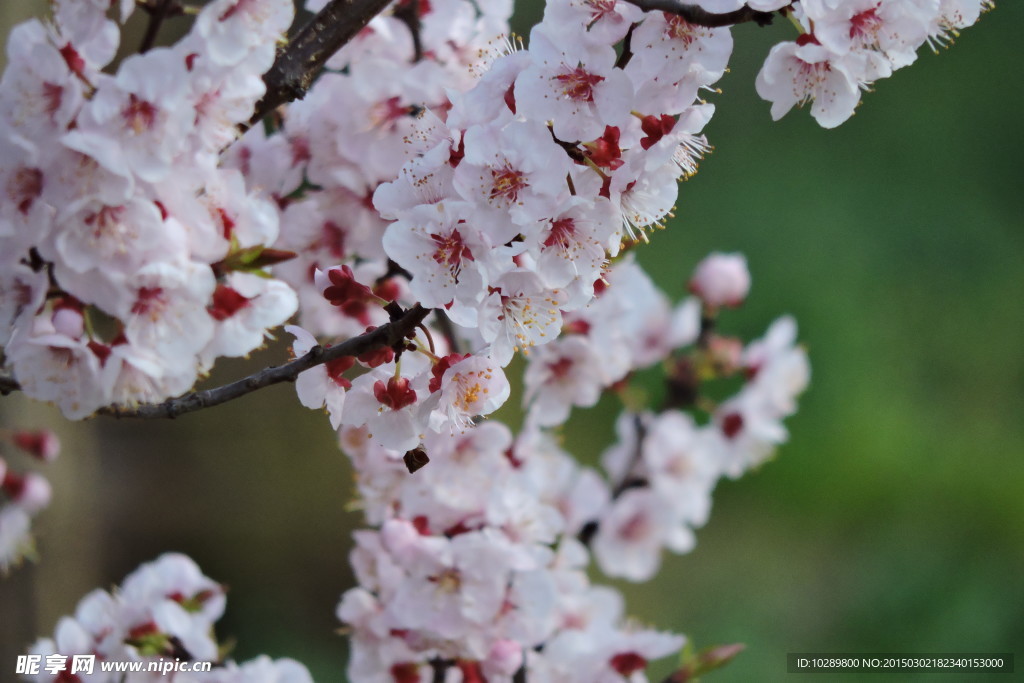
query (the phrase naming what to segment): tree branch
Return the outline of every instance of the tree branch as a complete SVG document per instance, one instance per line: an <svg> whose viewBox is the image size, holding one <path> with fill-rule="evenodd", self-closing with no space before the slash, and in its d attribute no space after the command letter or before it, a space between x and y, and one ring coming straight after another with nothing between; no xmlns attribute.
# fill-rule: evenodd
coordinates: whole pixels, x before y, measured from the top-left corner
<svg viewBox="0 0 1024 683"><path fill-rule="evenodd" d="M331 0L326 6L280 49L273 65L263 78L267 88L266 93L257 105L249 123L250 127L279 106L303 97L330 57L362 30L369 22L389 4L390 0Z"/></svg>
<svg viewBox="0 0 1024 683"><path fill-rule="evenodd" d="M432 683L444 683L447 671L454 663L453 660L437 658L436 657L428 661L432 671Z"/></svg>
<svg viewBox="0 0 1024 683"><path fill-rule="evenodd" d="M423 49L421 35L420 6L420 0L405 0L405 2L400 2L394 10L393 16L403 22L408 28L412 38L414 50L413 62L419 62L423 57Z"/></svg>
<svg viewBox="0 0 1024 683"><path fill-rule="evenodd" d="M397 346L421 323L430 311L418 305L394 315L392 321L372 331L327 348L316 346L303 356L280 366L266 368L235 382L213 389L195 392L157 404L146 404L132 407L116 405L100 409L98 414L121 418L175 418L180 415L221 404L274 384L294 381L301 372L338 358L348 356L356 356L380 348Z"/></svg>
<svg viewBox="0 0 1024 683"><path fill-rule="evenodd" d="M636 444L622 478L611 491L611 501L615 501L628 490L649 485L648 479L633 473L641 461L643 453L643 443L647 436L647 429L640 412L634 416L634 425L636 432ZM599 529L600 521L594 518L583 525L577 535L577 539L585 546L589 547L591 542Z"/></svg>
<svg viewBox="0 0 1024 683"><path fill-rule="evenodd" d="M6 396L21 389L19 383L11 377L4 376L0 376L0 395Z"/></svg>
<svg viewBox="0 0 1024 683"><path fill-rule="evenodd" d="M182 13L182 8L176 0L149 0L139 6L150 15L144 36L138 51L141 54L147 52L154 47L161 25L165 19Z"/></svg>
<svg viewBox="0 0 1024 683"><path fill-rule="evenodd" d="M460 345L453 324L451 320L443 309L439 308L434 310L435 315L434 318L435 323L447 342L449 349L449 353L460 353Z"/></svg>
<svg viewBox="0 0 1024 683"><path fill-rule="evenodd" d="M754 10L746 5L735 11L720 14L709 12L696 5L682 3L678 0L625 0L646 11L662 11L682 17L688 23L710 28L730 26L743 23L753 22L761 26L771 25L775 13Z"/></svg>

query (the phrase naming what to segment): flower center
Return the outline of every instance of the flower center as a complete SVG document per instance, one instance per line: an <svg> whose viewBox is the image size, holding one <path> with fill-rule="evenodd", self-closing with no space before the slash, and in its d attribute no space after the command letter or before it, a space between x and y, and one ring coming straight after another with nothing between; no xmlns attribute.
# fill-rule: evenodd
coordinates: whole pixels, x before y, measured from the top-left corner
<svg viewBox="0 0 1024 683"><path fill-rule="evenodd" d="M131 312L136 315L144 316L149 316L151 320L155 320L163 310L167 303L164 297L164 290L160 287L144 287L140 288L135 302L132 307Z"/></svg>
<svg viewBox="0 0 1024 683"><path fill-rule="evenodd" d="M666 23L665 34L670 39L682 41L687 47L698 38L697 32L695 27L687 22L682 18L673 14L664 13L667 24Z"/></svg>
<svg viewBox="0 0 1024 683"><path fill-rule="evenodd" d="M544 247L553 247L557 246L566 249L569 247L575 234L575 221L571 218L563 218L552 222L551 231L544 243Z"/></svg>
<svg viewBox="0 0 1024 683"><path fill-rule="evenodd" d="M136 95L131 93L128 104L122 111L122 115L127 125L136 135L153 128L155 124L158 112L157 108L147 101L139 99Z"/></svg>
<svg viewBox="0 0 1024 683"><path fill-rule="evenodd" d="M572 100L586 102L593 102L594 98L593 91L594 86L603 81L605 77L587 72L581 67L577 66L568 72L555 76L555 80L559 81L562 89L562 94Z"/></svg>
<svg viewBox="0 0 1024 683"><path fill-rule="evenodd" d="M490 194L490 199L501 199L510 204L518 201L519 192L529 186L523 173L507 165L500 169L492 169L492 188Z"/></svg>
<svg viewBox="0 0 1024 683"><path fill-rule="evenodd" d="M475 260L470 250L465 244L461 235L457 229L453 229L447 236L437 233L428 235L434 242L436 246L432 257L435 262L449 270L457 283L464 259L470 261Z"/></svg>
<svg viewBox="0 0 1024 683"><path fill-rule="evenodd" d="M876 41L875 36L882 26L883 22L877 13L878 6L859 13L853 16L850 21L850 29L849 34L851 39L858 41L866 45L874 44Z"/></svg>

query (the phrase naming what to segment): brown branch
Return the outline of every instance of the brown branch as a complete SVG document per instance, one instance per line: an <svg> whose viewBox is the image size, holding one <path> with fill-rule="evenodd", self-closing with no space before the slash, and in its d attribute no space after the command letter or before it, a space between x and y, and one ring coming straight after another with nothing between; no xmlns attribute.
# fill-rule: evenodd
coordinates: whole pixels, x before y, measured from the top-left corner
<svg viewBox="0 0 1024 683"><path fill-rule="evenodd" d="M455 330L454 326L451 320L442 308L434 309L434 319L435 323L447 342L449 349L449 353L460 353L460 345Z"/></svg>
<svg viewBox="0 0 1024 683"><path fill-rule="evenodd" d="M646 11L662 11L682 17L688 23L710 28L730 26L743 23L753 22L762 27L771 24L775 13L754 10L746 5L735 11L720 14L709 12L696 5L682 3L678 0L625 0Z"/></svg>
<svg viewBox="0 0 1024 683"><path fill-rule="evenodd" d="M393 16L401 21L406 25L410 32L413 43L414 50L413 63L421 61L424 56L421 35L420 4L420 0L406 0L403 2L399 2L393 12Z"/></svg>
<svg viewBox="0 0 1024 683"><path fill-rule="evenodd" d="M611 501L615 501L623 494L630 489L643 487L650 484L647 479L633 472L642 461L643 443L647 436L647 429L641 414L637 413L634 417L634 424L636 431L636 444L622 479L611 491ZM583 525L577 535L577 539L584 545L588 547L599 529L600 521L594 518Z"/></svg>
<svg viewBox="0 0 1024 683"><path fill-rule="evenodd" d="M169 17L182 14L181 4L175 0L149 0L141 5L141 8L149 14L149 21L138 52L143 54L154 47L159 30L164 20Z"/></svg>
<svg viewBox="0 0 1024 683"><path fill-rule="evenodd" d="M615 68L624 69L627 65L633 56L632 47L632 38L634 30L639 26L639 23L633 23L629 28L622 42L622 47L621 52L615 64Z"/></svg>
<svg viewBox="0 0 1024 683"><path fill-rule="evenodd" d="M701 314L699 335L695 345L702 350L707 350L710 342L715 332L716 324L716 316L714 312L704 309Z"/></svg>
<svg viewBox="0 0 1024 683"><path fill-rule="evenodd" d="M273 65L263 78L267 88L266 93L257 105L248 125L253 125L279 106L303 97L328 60L366 26L370 21L388 5L390 0L332 0L280 49Z"/></svg>
<svg viewBox="0 0 1024 683"><path fill-rule="evenodd" d="M389 258L386 272L375 280L375 286L379 286L389 279L398 276L403 277L407 280L412 280L412 274L401 266L396 262Z"/></svg>
<svg viewBox="0 0 1024 683"><path fill-rule="evenodd" d="M116 405L100 409L98 414L121 418L175 418L180 415L221 404L274 384L294 381L301 372L335 359L347 356L357 356L384 347L397 347L423 321L430 310L417 305L405 311L396 313L391 322L381 326L372 331L327 348L315 346L306 354L281 366L266 368L240 380L217 388L195 392L157 404L145 404L132 407Z"/></svg>
<svg viewBox="0 0 1024 683"><path fill-rule="evenodd" d="M432 670L432 683L444 683L448 669L455 664L454 660L437 658L435 657L428 662Z"/></svg>
<svg viewBox="0 0 1024 683"><path fill-rule="evenodd" d="M0 395L5 396L21 390L19 383L11 377L4 376L0 376Z"/></svg>

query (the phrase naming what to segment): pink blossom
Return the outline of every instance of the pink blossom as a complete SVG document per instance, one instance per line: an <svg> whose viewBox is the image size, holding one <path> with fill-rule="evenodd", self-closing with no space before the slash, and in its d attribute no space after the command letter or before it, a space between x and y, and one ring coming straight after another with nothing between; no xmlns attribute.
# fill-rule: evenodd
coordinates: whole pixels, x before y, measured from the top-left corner
<svg viewBox="0 0 1024 683"><path fill-rule="evenodd" d="M701 299L706 306L714 308L725 306L735 308L742 304L746 297L750 287L750 277L745 257L741 254L725 254L716 252L704 258L697 266L689 282L689 290Z"/></svg>

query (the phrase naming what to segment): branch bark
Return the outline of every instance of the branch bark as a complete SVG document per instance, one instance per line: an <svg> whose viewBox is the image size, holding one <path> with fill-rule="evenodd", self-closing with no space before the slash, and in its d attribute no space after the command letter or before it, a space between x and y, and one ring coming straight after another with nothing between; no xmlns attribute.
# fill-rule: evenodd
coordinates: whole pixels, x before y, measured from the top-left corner
<svg viewBox="0 0 1024 683"><path fill-rule="evenodd" d="M149 19L144 36L138 51L141 54L147 52L154 47L161 26L164 20L174 15L181 14L182 8L175 0L151 0L140 7L149 14Z"/></svg>
<svg viewBox="0 0 1024 683"><path fill-rule="evenodd" d="M266 93L257 105L248 125L254 125L279 106L303 97L330 57L349 41L389 4L390 0L332 0L279 50L276 60L263 79L267 88Z"/></svg>
<svg viewBox="0 0 1024 683"><path fill-rule="evenodd" d="M447 659L434 658L428 661L432 671L432 683L444 683L447 671L455 663L451 660Z"/></svg>
<svg viewBox="0 0 1024 683"><path fill-rule="evenodd" d="M280 366L270 366L242 379L213 389L194 392L157 404L145 404L134 406L115 405L99 409L96 414L122 418L139 418L143 419L164 418L173 419L181 415L222 404L271 385L286 382L293 382L301 372L341 357L356 356L385 347L396 347L423 322L430 311L417 304L406 311L390 310L392 321L374 330L329 347L316 346L303 356ZM5 396L21 390L20 384L12 377L0 376L0 394Z"/></svg>
<svg viewBox="0 0 1024 683"><path fill-rule="evenodd" d="M392 321L372 331L327 348L316 346L303 356L281 366L266 368L240 380L217 388L195 392L157 404L147 404L131 407L117 405L100 409L97 414L121 418L173 418L230 401L271 385L295 380L301 372L338 358L348 356L355 356L384 347L395 347L422 322L430 310L417 305L395 316Z"/></svg>
<svg viewBox="0 0 1024 683"><path fill-rule="evenodd" d="M611 501L615 501L628 490L649 485L649 481L633 472L641 461L643 452L643 443L647 435L647 429L640 414L635 414L634 419L636 434L636 445L622 479L615 485L611 492ZM594 518L583 525L577 535L577 539L585 546L589 547L600 526L600 520Z"/></svg>
<svg viewBox="0 0 1024 683"><path fill-rule="evenodd" d="M0 376L0 395L5 396L20 390L21 388L17 381L10 377L4 376Z"/></svg>
<svg viewBox="0 0 1024 683"><path fill-rule="evenodd" d="M646 11L662 11L682 17L687 23L712 28L730 26L743 23L753 22L762 27L771 24L775 13L754 10L745 5L740 9L730 12L718 14L709 12L698 6L681 2L677 0L625 0Z"/></svg>
<svg viewBox="0 0 1024 683"><path fill-rule="evenodd" d="M254 125L279 106L303 97L330 57L348 42L388 5L391 0L332 0L280 50L272 67L264 76L267 92L256 107L248 125ZM757 11L745 6L737 11L720 14L710 13L696 5L686 4L676 0L627 0L645 11L663 11L680 16L691 24L709 27L719 27L751 22L763 26L771 23L775 13Z"/></svg>
<svg viewBox="0 0 1024 683"><path fill-rule="evenodd" d="M399 3L393 12L393 16L405 23L409 30L413 41L414 53L413 62L419 62L423 57L423 49L421 35L421 23L419 15L420 5L420 0L406 0L406 2Z"/></svg>

